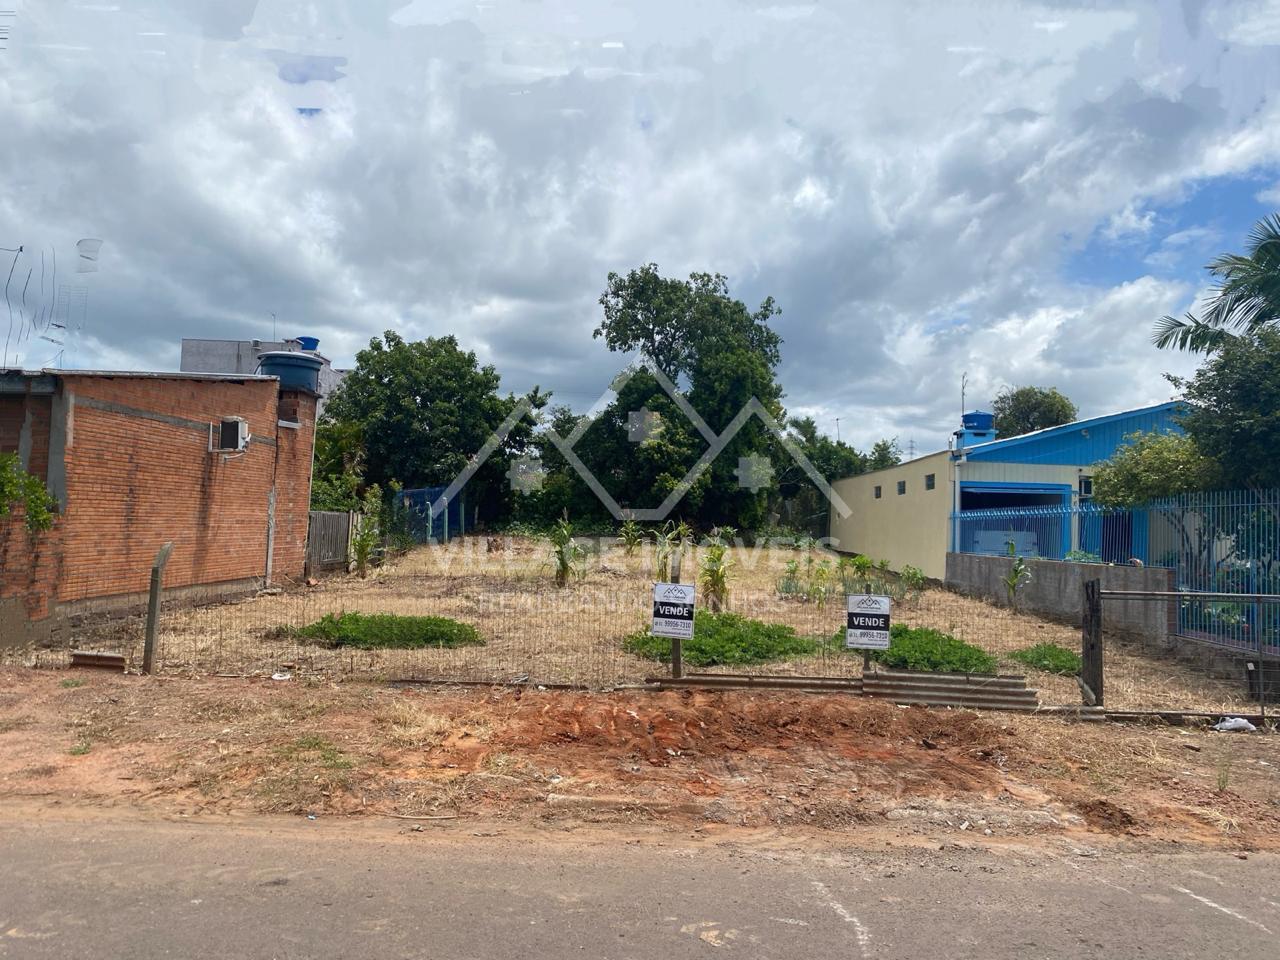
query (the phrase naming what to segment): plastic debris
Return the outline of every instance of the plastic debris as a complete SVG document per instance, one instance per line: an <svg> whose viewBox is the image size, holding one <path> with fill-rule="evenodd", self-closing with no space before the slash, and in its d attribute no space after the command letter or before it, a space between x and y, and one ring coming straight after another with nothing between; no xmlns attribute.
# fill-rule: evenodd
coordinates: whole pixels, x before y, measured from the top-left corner
<svg viewBox="0 0 1280 960"><path fill-rule="evenodd" d="M292 679L292 674L284 671L275 673L270 678L275 681L286 681Z"/></svg>
<svg viewBox="0 0 1280 960"><path fill-rule="evenodd" d="M1218 731L1232 731L1255 732L1257 728L1250 722L1243 718L1235 717L1225 717L1211 728Z"/></svg>

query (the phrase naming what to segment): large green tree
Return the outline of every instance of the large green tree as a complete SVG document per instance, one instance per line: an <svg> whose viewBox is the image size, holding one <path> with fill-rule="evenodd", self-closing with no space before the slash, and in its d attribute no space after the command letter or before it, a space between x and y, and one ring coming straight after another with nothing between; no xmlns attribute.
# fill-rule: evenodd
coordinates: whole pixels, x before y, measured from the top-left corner
<svg viewBox="0 0 1280 960"><path fill-rule="evenodd" d="M1215 259L1206 268L1216 281L1215 288L1204 311L1198 316L1189 312L1183 320L1166 315L1156 322L1152 339L1157 346L1205 353L1223 346L1234 337L1280 326L1280 214L1273 214L1255 224L1248 237L1245 254L1226 254Z"/></svg>
<svg viewBox="0 0 1280 960"><path fill-rule="evenodd" d="M1181 389L1190 409L1182 418L1182 424L1200 452L1218 464L1224 485L1235 488L1261 488L1280 487L1280 329L1261 328L1253 333L1232 337L1219 345L1191 379L1169 378Z"/></svg>
<svg viewBox="0 0 1280 960"><path fill-rule="evenodd" d="M882 439L874 444L868 457L867 469L871 471L885 469L900 464L903 460L901 451L896 438L890 439Z"/></svg>
<svg viewBox="0 0 1280 960"><path fill-rule="evenodd" d="M692 273L687 280L664 278L652 263L623 275L611 273L600 301L605 315L595 333L615 352L637 351L686 392L690 404L716 433L724 431L754 398L779 424L785 420L781 391L776 376L781 340L768 321L780 312L770 297L753 310L731 295L727 279L719 274ZM677 512L704 527L728 524L747 530L762 525L776 481L754 477L744 482L742 463L752 457L767 457L774 440L758 416L748 419L681 502ZM677 463L688 470L706 446L676 410L664 421L671 424L673 441L659 445L665 468L643 506L654 506L680 477L674 473ZM629 449L613 446L618 459L610 461L616 483L626 484L621 474L643 478L655 464L646 464L645 444ZM634 397L617 399L606 416L616 423L636 410ZM650 395L654 403L663 403L654 393Z"/></svg>
<svg viewBox="0 0 1280 960"><path fill-rule="evenodd" d="M995 418L994 426L998 436L1007 438L1075 421L1078 412L1076 406L1055 387L1022 386L1015 388L1006 388L997 395L993 402L992 407Z"/></svg>
<svg viewBox="0 0 1280 960"><path fill-rule="evenodd" d="M336 440L358 434L363 440L364 480L387 488L394 481L409 487L446 485L459 475L518 403L516 395L499 395L500 378L493 366L479 364L474 352L462 350L453 335L409 342L392 330L371 339L368 347L357 354L355 365L325 407L325 428ZM532 422L524 417L467 486L472 502L484 502L492 515L500 512L508 491L504 478L511 455L527 449L532 435ZM544 406L548 398L535 387L528 396L536 410Z"/></svg>
<svg viewBox="0 0 1280 960"><path fill-rule="evenodd" d="M727 278L720 274L692 273L687 280L661 277L657 264L649 263L624 275L611 272L600 301L605 316L592 335L603 339L611 352L638 352L674 381L681 376L691 376L700 359L716 349L718 342L727 338L761 357L771 370L778 365L781 339L767 324L779 311L771 297L767 297L754 312L730 295Z"/></svg>

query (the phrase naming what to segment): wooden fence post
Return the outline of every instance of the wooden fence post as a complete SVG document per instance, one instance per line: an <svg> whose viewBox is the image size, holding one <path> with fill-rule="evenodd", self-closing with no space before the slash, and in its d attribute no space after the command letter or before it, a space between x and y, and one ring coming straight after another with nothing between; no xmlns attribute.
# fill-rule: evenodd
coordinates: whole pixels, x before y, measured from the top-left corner
<svg viewBox="0 0 1280 960"><path fill-rule="evenodd" d="M683 677L683 662L682 639L678 638L671 638L671 670L673 679L679 679ZM672 558L669 576L672 583L680 583L682 574L683 543L677 545L675 552Z"/></svg>
<svg viewBox="0 0 1280 960"><path fill-rule="evenodd" d="M1083 582L1082 622L1082 665L1079 681L1086 705L1102 707L1104 703L1103 682L1103 651L1101 583L1098 578Z"/></svg>
<svg viewBox="0 0 1280 960"><path fill-rule="evenodd" d="M149 676L153 671L156 635L160 602L163 571L173 547L171 540L160 547L152 566L148 607L145 631L142 673Z"/></svg>

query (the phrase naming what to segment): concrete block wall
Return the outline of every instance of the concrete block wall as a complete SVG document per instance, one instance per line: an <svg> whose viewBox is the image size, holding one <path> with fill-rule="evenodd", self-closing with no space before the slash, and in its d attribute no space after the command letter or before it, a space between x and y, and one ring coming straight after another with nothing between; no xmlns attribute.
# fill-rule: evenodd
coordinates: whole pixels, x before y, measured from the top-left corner
<svg viewBox="0 0 1280 960"><path fill-rule="evenodd" d="M1017 608L1078 625L1081 619L1083 584L1086 580L1100 579L1104 590L1139 591L1172 591L1175 587L1175 571L1165 568L1107 565L1033 559L1026 561L1032 579L1018 591ZM1175 600L1108 600L1103 601L1105 629L1168 647L1173 646L1177 623L1177 609ZM968 554L947 553L945 585L959 592L991 599L1003 605L1008 601L1003 581L1012 566L1013 558Z"/></svg>

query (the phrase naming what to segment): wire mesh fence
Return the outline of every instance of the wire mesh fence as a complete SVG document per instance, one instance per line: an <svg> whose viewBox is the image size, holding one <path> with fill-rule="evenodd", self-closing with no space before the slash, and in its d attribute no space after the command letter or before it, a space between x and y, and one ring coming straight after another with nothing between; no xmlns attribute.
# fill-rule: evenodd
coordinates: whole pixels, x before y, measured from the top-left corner
<svg viewBox="0 0 1280 960"><path fill-rule="evenodd" d="M1101 591L1104 632L1103 663L1106 707L1119 710L1181 710L1225 714L1280 714L1280 649L1273 631L1250 629L1253 624L1269 625L1280 612L1280 595L1219 595L1185 591L1149 592ZM1161 637L1142 636L1106 628L1110 614L1132 605L1159 608L1170 629ZM1248 623L1233 624L1231 630L1206 632L1199 636L1189 633L1184 625L1222 616L1226 609L1252 612Z"/></svg>
<svg viewBox="0 0 1280 960"><path fill-rule="evenodd" d="M669 675L668 648L637 642L650 622L658 559L651 543L630 553L611 540L587 541L582 572L562 588L555 587L550 545L529 538L468 536L411 550L362 579L354 575L335 575L310 588L301 585L229 598L213 590L168 592L160 619L156 669L169 673L474 682L524 682L605 689ZM728 610L736 616L787 629L785 643L745 663L702 658L686 644L685 672L854 678L863 672L863 653L843 647L844 599L835 556L818 550L737 546L732 548ZM1080 705L1081 695L1071 660L1082 648L1079 622L1052 620L990 598L967 596L933 586L898 593L893 622L938 631L989 654L999 674L1024 674L1044 705ZM1109 709L1247 711L1258 702L1241 660L1192 655L1178 638L1139 639L1105 627L1106 705ZM440 642L417 648L373 649L331 642L316 625L350 614L443 617L475 628L474 642ZM71 647L121 652L133 670L141 665L145 616L117 612L80 617L58 642L4 654L5 659L48 666L64 665ZM684 558L683 581L694 582L702 558L697 548ZM1262 662L1264 689L1274 690L1279 679L1274 658Z"/></svg>

